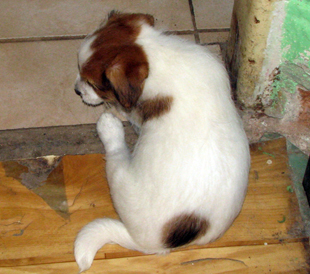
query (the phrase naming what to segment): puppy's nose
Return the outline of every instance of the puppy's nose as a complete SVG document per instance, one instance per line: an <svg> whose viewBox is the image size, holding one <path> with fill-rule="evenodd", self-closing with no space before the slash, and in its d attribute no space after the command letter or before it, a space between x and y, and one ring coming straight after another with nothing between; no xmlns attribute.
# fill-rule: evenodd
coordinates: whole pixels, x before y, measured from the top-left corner
<svg viewBox="0 0 310 274"><path fill-rule="evenodd" d="M81 96L81 92L77 89L76 88L74 89L76 94L79 96Z"/></svg>

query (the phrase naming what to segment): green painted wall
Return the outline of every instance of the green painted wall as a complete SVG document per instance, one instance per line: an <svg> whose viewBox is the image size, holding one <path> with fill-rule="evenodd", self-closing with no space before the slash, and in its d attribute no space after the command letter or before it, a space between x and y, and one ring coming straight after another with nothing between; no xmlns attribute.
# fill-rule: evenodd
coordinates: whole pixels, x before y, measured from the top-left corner
<svg viewBox="0 0 310 274"><path fill-rule="evenodd" d="M310 0L291 0L287 2L285 9L286 9L286 17L283 26L283 36L282 43L283 57L286 61L293 62L299 62L304 63L310 66Z"/></svg>
<svg viewBox="0 0 310 274"><path fill-rule="evenodd" d="M285 8L286 13L282 28L282 36L278 37L281 39L281 46L282 56L278 74L276 76L272 86L273 90L270 96L273 101L272 107L277 112L284 114L289 97L289 94L292 94L296 92L296 87L299 85L310 91L310 0L291 0L286 1Z"/></svg>

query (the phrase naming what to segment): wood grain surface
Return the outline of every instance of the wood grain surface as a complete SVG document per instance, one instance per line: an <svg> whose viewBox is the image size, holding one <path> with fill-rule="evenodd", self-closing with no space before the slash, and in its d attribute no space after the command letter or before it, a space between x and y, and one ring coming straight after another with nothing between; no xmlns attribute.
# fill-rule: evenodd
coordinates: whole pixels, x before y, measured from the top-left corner
<svg viewBox="0 0 310 274"><path fill-rule="evenodd" d="M247 196L241 213L232 226L222 238L206 246L192 246L175 251L166 256L148 255L126 249L116 245L106 245L98 252L93 267L86 273L271 273L307 273L308 247L308 240L305 235L296 197L291 185L290 172L287 162L286 143L284 138L257 144L251 147L252 163ZM39 187L31 190L24 182L28 169L20 162L0 162L0 273L77 273L78 269L73 256L73 242L78 231L91 220L100 217L108 217L117 218L110 197L104 169L105 165L104 155L98 154L64 156L59 164Z"/></svg>

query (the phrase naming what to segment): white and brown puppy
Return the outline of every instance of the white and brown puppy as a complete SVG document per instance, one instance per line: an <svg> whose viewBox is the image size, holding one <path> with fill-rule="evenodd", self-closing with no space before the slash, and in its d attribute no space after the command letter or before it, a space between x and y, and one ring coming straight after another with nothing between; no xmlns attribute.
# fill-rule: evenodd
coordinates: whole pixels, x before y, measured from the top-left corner
<svg viewBox="0 0 310 274"><path fill-rule="evenodd" d="M217 239L229 228L241 209L246 192L250 162L248 143L246 136L231 98L229 81L224 66L205 48L155 30L153 16L141 14L125 14L112 12L105 23L86 38L81 47L78 58L79 72L75 88L77 94L89 105L96 105L106 102L113 104L135 127L139 128L139 137L132 154L126 147L122 122L110 113L103 113L97 124L97 130L106 150L106 166L107 176L114 205L121 220L105 218L95 220L84 227L77 236L75 243L75 258L82 272L89 268L98 249L108 243L117 243L127 248L149 253L165 253L172 249L189 244L205 244Z"/></svg>

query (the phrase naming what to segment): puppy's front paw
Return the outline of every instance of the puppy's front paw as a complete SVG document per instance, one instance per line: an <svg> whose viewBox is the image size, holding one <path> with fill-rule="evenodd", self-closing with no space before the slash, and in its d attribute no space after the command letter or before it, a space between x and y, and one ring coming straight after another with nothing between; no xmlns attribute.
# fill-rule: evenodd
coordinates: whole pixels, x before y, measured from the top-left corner
<svg viewBox="0 0 310 274"><path fill-rule="evenodd" d="M103 113L99 119L97 123L97 128L98 134L105 147L107 153L111 153L116 150L118 150L124 147L125 143L124 132L123 126L121 121L112 114L108 113Z"/></svg>

